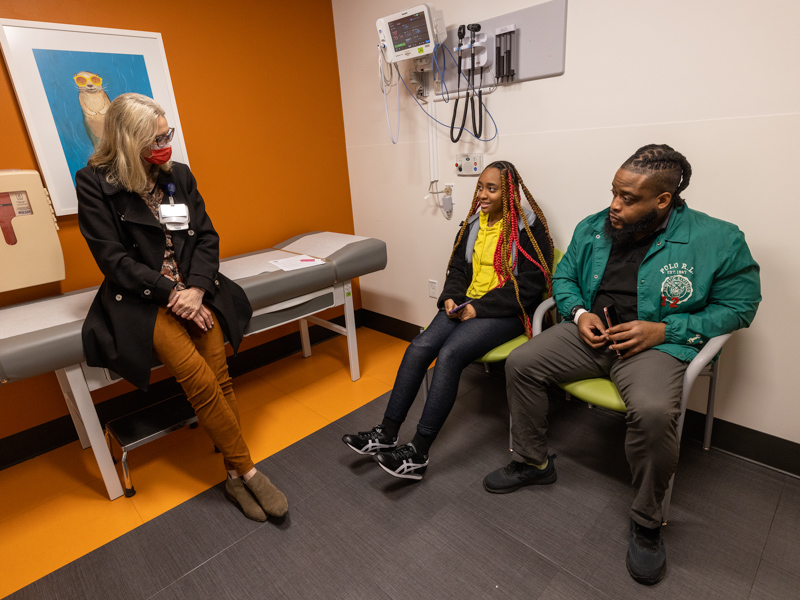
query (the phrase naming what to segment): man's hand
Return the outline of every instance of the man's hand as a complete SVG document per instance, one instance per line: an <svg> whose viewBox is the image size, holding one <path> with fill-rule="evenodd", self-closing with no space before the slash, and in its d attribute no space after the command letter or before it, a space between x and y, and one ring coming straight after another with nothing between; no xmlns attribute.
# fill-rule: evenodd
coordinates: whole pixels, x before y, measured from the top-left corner
<svg viewBox="0 0 800 600"><path fill-rule="evenodd" d="M196 287L192 287L179 291L174 291L170 295L170 299L166 308L171 308L174 314L182 318L189 320L194 320L198 313L202 305L202 300L205 292L202 288Z"/></svg>
<svg viewBox="0 0 800 600"><path fill-rule="evenodd" d="M616 325L607 329L605 333L607 338L611 343L610 348L621 353L621 359L629 358L643 351L665 342L665 323L660 323L636 320Z"/></svg>
<svg viewBox="0 0 800 600"><path fill-rule="evenodd" d="M601 319L593 313L587 311L581 314L577 324L582 340L593 349L600 349L605 346L608 340L605 335L606 328Z"/></svg>

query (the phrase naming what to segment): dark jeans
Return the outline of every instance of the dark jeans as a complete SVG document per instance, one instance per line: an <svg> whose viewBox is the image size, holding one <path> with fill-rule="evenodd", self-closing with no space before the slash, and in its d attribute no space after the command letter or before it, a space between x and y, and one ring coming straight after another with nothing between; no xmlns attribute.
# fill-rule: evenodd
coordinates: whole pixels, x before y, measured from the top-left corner
<svg viewBox="0 0 800 600"><path fill-rule="evenodd" d="M385 415L394 421L403 422L415 399L427 370L433 360L437 361L423 413L417 427L419 434L434 437L440 431L455 402L461 373L466 366L495 347L524 333L524 327L519 317L493 318L474 318L463 322L448 318L444 310L440 310L426 330L416 337L407 348L400 366Z"/></svg>

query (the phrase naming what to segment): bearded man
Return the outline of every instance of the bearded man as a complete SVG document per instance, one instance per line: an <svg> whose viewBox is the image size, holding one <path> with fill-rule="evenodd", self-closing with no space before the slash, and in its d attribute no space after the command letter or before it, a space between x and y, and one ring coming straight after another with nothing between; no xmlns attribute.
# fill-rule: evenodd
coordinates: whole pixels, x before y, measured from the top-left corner
<svg viewBox="0 0 800 600"><path fill-rule="evenodd" d="M611 206L579 222L570 244L554 275L553 290L558 309L566 321L541 333L511 353L506 364L507 395L513 421L512 432L515 461L485 476L484 487L491 493L508 493L528 485L555 483L555 466L547 447L547 385L597 377L610 377L627 406L626 455L631 469L635 497L629 513L631 530L626 565L636 582L651 585L661 580L666 570L666 554L661 534L661 504L678 460L679 446L677 431L683 376L688 364L710 338L749 326L761 301L759 267L750 254L742 232L736 226L689 208L679 194L688 186L692 168L683 155L666 145L648 145L641 148L622 165L613 178ZM604 307L615 306L619 323L607 327Z"/></svg>

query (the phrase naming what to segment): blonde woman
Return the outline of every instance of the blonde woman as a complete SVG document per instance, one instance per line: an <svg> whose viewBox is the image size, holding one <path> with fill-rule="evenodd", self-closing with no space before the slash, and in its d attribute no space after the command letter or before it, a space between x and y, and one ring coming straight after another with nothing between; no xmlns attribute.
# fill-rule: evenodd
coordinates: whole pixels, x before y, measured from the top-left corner
<svg viewBox="0 0 800 600"><path fill-rule="evenodd" d="M263 522L268 515L281 516L289 509L285 496L254 465L242 436L236 401L226 362L223 333L236 351L253 311L242 289L219 272L219 240L188 166L170 160L174 129L169 126L162 106L147 96L130 93L117 96L106 113L103 137L87 165L76 174L79 226L104 277L83 327L83 345L89 366L109 367L143 390L147 388L154 355L180 382L200 421L223 456L228 475L224 493L248 518Z"/></svg>

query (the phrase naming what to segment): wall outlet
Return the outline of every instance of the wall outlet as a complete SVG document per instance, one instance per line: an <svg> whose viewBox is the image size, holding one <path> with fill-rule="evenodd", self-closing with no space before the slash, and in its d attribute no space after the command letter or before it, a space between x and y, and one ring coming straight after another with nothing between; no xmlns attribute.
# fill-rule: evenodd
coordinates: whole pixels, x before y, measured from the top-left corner
<svg viewBox="0 0 800 600"><path fill-rule="evenodd" d="M435 280L430 280L428 281L429 289L429 296L432 298L438 298L439 293L438 292L438 282Z"/></svg>

